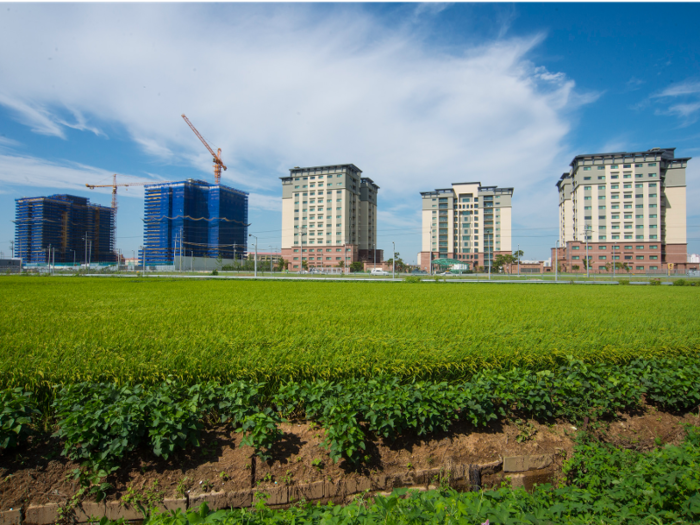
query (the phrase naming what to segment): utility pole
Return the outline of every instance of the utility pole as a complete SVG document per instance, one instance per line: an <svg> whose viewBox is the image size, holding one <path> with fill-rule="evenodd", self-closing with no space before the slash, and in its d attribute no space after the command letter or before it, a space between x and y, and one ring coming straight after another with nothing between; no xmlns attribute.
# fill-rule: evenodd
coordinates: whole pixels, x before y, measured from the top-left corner
<svg viewBox="0 0 700 525"><path fill-rule="evenodd" d="M585 237L586 243L586 249L585 258L587 275L587 279L589 278L590 262L589 263L588 250L588 228L586 227Z"/></svg>
<svg viewBox="0 0 700 525"><path fill-rule="evenodd" d="M491 246L487 246L487 252L489 255L488 277L489 281L491 279L491 275L492 257L492 248ZM488 248L491 248L490 251Z"/></svg>
<svg viewBox="0 0 700 525"><path fill-rule="evenodd" d="M558 255L559 239L557 239L555 243L555 282L559 281L558 280Z"/></svg>
<svg viewBox="0 0 700 525"><path fill-rule="evenodd" d="M392 242L393 249L392 262L392 279L395 279L395 259L396 255L395 248L395 242Z"/></svg>
<svg viewBox="0 0 700 525"><path fill-rule="evenodd" d="M71 250L73 253L74 254L73 269L75 269L76 261L76 252L75 250Z"/></svg>
<svg viewBox="0 0 700 525"><path fill-rule="evenodd" d="M11 258L14 258L14 241L10 241L11 247Z"/></svg>
<svg viewBox="0 0 700 525"><path fill-rule="evenodd" d="M518 246L518 277L520 277L520 256L519 243Z"/></svg>
<svg viewBox="0 0 700 525"><path fill-rule="evenodd" d="M193 252L191 249L191 272L193 272Z"/></svg>
<svg viewBox="0 0 700 525"><path fill-rule="evenodd" d="M374 261L373 265L375 270L376 270L376 243L373 243L373 249Z"/></svg>
<svg viewBox="0 0 700 525"><path fill-rule="evenodd" d="M143 262L142 269L142 277L145 277L146 261L146 248L145 243L144 245L140 247L142 251L142 264Z"/></svg>
<svg viewBox="0 0 700 525"><path fill-rule="evenodd" d="M270 272L273 273L273 269L272 252L273 248L270 244L269 249L270 247Z"/></svg>
<svg viewBox="0 0 700 525"><path fill-rule="evenodd" d="M236 262L236 243L234 243L233 246L233 264L235 270Z"/></svg>
<svg viewBox="0 0 700 525"><path fill-rule="evenodd" d="M616 260L615 258L617 250L617 242L613 243L613 254L612 258L613 272L612 277L613 275L613 281L615 278L615 272Z"/></svg>
<svg viewBox="0 0 700 525"><path fill-rule="evenodd" d="M255 239L255 246L254 265L254 276L257 277L257 246L258 240L257 236L253 235L254 234L249 234L249 237L254 237Z"/></svg>

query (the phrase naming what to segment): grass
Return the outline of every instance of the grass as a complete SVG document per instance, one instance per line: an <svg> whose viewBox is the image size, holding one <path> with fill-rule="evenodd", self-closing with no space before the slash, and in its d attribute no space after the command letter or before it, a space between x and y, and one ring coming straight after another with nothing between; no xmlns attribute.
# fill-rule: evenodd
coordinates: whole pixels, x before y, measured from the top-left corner
<svg viewBox="0 0 700 525"><path fill-rule="evenodd" d="M570 353L585 361L627 362L633 358L697 354L700 347L700 317L697 308L699 291L690 287L603 287L569 286L548 287L480 284L465 285L338 282L240 281L57 277L12 277L0 278L0 382L5 385L36 386L87 380L156 383L170 374L188 382L206 379L254 378L273 382L290 378L373 376L380 371L403 376L450 379L468 376L479 368L552 367Z"/></svg>

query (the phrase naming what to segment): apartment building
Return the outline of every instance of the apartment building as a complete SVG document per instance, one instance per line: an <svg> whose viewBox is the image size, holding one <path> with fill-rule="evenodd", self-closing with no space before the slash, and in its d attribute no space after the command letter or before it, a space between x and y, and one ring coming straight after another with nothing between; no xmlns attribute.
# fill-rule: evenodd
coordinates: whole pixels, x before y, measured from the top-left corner
<svg viewBox="0 0 700 525"><path fill-rule="evenodd" d="M557 257L562 271L585 271L587 264L594 271L611 271L613 263L625 264L631 271L642 272L665 270L671 262L674 269L687 270L686 208L686 169L689 158L675 158L675 148L653 148L647 151L577 155L572 161L570 170L562 175L556 185L559 191L559 252L552 251L553 260ZM585 253L587 240L589 252Z"/></svg>
<svg viewBox="0 0 700 525"><path fill-rule="evenodd" d="M418 262L422 270L430 271L431 261L440 258L451 258L464 261L473 268L488 267L496 255L512 253L511 239L512 201L514 188L499 188L495 186L482 186L480 182L453 183L452 188L421 192L422 200L422 248Z"/></svg>
<svg viewBox="0 0 700 525"><path fill-rule="evenodd" d="M289 262L289 271L301 271L305 260L308 268L338 267L341 262L346 267L356 261L382 260L382 251L377 249L377 195L379 188L370 178L362 177L362 172L354 163L314 167L292 168L288 177L282 177L282 257Z"/></svg>

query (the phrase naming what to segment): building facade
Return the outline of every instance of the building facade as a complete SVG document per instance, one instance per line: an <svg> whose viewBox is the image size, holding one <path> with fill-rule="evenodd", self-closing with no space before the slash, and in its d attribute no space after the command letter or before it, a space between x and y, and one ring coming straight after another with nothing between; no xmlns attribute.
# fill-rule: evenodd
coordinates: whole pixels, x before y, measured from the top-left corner
<svg viewBox="0 0 700 525"><path fill-rule="evenodd" d="M112 208L89 203L89 199L72 195L58 194L46 197L24 198L16 199L15 234L15 253L25 264L46 263L50 261L49 253L53 254L51 261L57 263L116 262L114 230L114 214Z"/></svg>
<svg viewBox="0 0 700 525"><path fill-rule="evenodd" d="M586 271L587 266L593 271L612 271L612 264L637 272L655 272L672 268L681 270L688 269L686 229L686 169L689 158L675 158L675 148L653 148L647 151L577 155L572 161L570 170L562 175L556 185L559 192L559 252L552 251L552 260L557 259L562 271Z"/></svg>
<svg viewBox="0 0 700 525"><path fill-rule="evenodd" d="M513 188L499 188L495 186L482 186L480 182L469 183L453 183L451 188L422 192L422 250L419 255L418 263L423 271L431 271L431 260L446 258L461 260L476 270L482 267L487 268L498 254L510 254L512 235L511 229Z"/></svg>
<svg viewBox="0 0 700 525"><path fill-rule="evenodd" d="M173 264L175 255L224 259L243 258L247 252L248 238L248 193L225 186L211 184L199 180L190 179L179 182L145 185L145 257L147 266Z"/></svg>
<svg viewBox="0 0 700 525"><path fill-rule="evenodd" d="M382 251L377 249L377 195L379 188L371 179L362 176L362 171L353 164L343 164L316 167L292 168L288 177L282 177L282 256L288 263L288 270L300 272L303 268L348 266L356 261L370 261L376 259L381 263Z"/></svg>

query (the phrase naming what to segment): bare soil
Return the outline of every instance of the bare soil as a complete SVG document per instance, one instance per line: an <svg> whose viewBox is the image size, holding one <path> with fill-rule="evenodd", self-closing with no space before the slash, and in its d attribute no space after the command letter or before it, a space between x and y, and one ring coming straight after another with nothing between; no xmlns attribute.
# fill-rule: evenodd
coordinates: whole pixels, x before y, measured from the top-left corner
<svg viewBox="0 0 700 525"><path fill-rule="evenodd" d="M107 501L121 499L129 488L141 493L148 490L162 492L164 497L180 497L184 492L192 496L202 492L243 490L256 486L265 488L324 480L350 479L375 473L390 475L402 474L412 470L439 468L453 464L485 464L510 456L554 454L558 465L573 452L573 437L578 430L568 423L545 425L532 422L517 425L504 422L495 423L485 428L476 428L467 424L457 424L447 433L437 433L426 438L412 437L391 441L381 440L369 443L370 462L358 470L342 462L333 463L325 449L320 446L325 431L314 424L298 421L283 424L284 437L272 450L273 460L264 462L254 457L251 447L239 447L242 437L224 425L208 429L201 435L201 447L179 452L167 461L156 458L149 449L137 450L123 461L121 470L107 479L112 485ZM62 445L55 438L37 437L23 449L0 456L0 510L51 502L63 504L80 488L71 475L79 466L61 456ZM602 439L618 446L644 451L666 443L678 444L683 438L683 424L700 425L698 414L668 414L648 408L638 415L620 415L617 421L599 423L588 428ZM503 479L502 475L486 475L482 480L484 486L496 485Z"/></svg>

